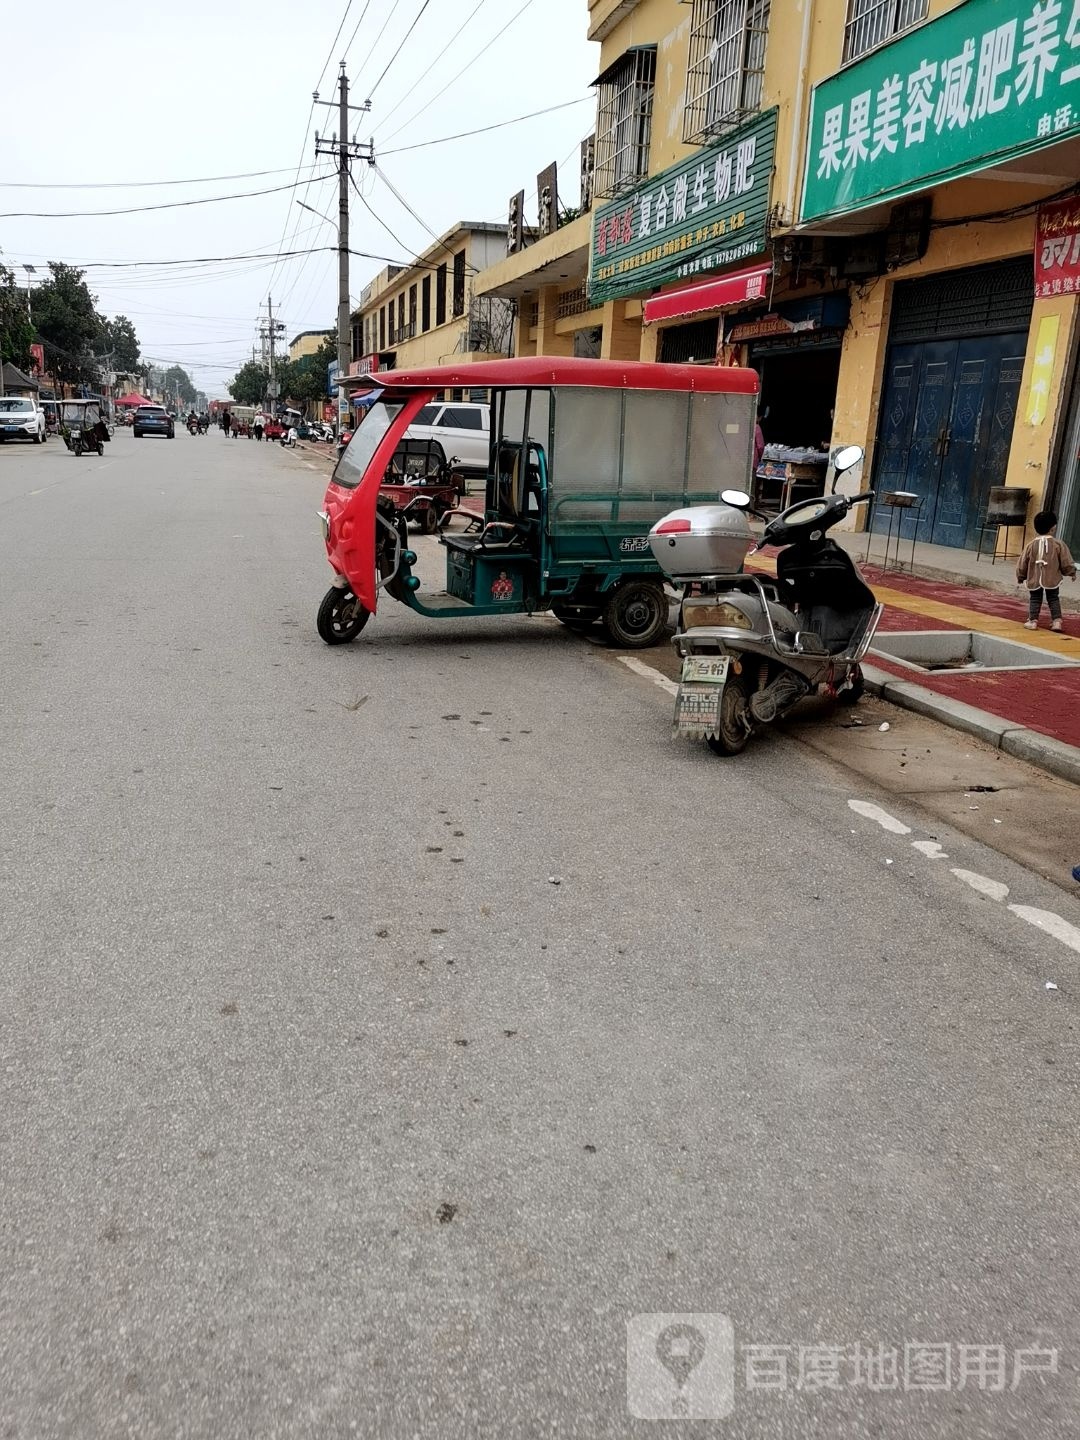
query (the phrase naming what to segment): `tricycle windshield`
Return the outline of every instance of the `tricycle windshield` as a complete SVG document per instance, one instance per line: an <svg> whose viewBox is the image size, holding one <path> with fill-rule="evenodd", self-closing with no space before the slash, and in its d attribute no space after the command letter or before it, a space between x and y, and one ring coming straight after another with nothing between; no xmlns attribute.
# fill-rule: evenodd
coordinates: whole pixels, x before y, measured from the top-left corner
<svg viewBox="0 0 1080 1440"><path fill-rule="evenodd" d="M402 403L398 401L380 401L371 406L366 418L356 431L341 457L332 476L332 483L346 489L355 489L360 482L373 457L380 442L402 410Z"/></svg>

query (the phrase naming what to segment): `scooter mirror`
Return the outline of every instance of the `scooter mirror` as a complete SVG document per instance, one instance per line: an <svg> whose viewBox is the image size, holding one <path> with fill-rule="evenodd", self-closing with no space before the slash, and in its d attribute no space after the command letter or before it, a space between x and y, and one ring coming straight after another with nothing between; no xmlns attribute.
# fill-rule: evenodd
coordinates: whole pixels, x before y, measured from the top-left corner
<svg viewBox="0 0 1080 1440"><path fill-rule="evenodd" d="M831 459L834 470L837 474L851 469L862 461L864 454L862 447L855 445L848 445L837 448L833 453Z"/></svg>
<svg viewBox="0 0 1080 1440"><path fill-rule="evenodd" d="M734 489L724 489L720 495L720 499L726 504L735 508L745 509L751 504L751 497L747 492Z"/></svg>

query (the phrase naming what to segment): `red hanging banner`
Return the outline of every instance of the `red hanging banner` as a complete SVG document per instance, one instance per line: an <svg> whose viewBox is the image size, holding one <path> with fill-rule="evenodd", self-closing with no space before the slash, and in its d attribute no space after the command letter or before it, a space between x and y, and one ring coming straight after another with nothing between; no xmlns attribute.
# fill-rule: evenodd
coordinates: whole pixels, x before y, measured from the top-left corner
<svg viewBox="0 0 1080 1440"><path fill-rule="evenodd" d="M1080 198L1075 197L1043 206L1038 209L1034 252L1035 296L1041 298L1062 294L1080 293Z"/></svg>

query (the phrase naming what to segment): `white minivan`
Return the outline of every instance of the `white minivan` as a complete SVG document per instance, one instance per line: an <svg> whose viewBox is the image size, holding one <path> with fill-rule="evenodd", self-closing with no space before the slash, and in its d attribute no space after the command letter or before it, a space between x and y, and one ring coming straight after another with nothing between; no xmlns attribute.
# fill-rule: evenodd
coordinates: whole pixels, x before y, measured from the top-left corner
<svg viewBox="0 0 1080 1440"><path fill-rule="evenodd" d="M0 441L11 439L31 439L34 444L42 444L46 438L46 425L44 412L33 398L19 396L0 396Z"/></svg>
<svg viewBox="0 0 1080 1440"><path fill-rule="evenodd" d="M466 467L486 470L489 462L490 408L487 404L464 402L433 402L424 406L404 436L411 440L436 440L442 446L447 462L457 460Z"/></svg>

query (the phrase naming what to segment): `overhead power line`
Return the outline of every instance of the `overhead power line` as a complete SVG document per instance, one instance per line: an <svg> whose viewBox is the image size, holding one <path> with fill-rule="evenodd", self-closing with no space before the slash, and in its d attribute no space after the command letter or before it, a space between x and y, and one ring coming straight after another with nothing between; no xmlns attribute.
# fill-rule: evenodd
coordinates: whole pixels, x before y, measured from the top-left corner
<svg viewBox="0 0 1080 1440"><path fill-rule="evenodd" d="M106 217L158 211L253 198L295 189L300 182L295 181L288 184L249 192L241 192L225 195L194 198L186 200L143 206L101 210L73 212L0 212L0 219L23 218L83 218Z"/></svg>
<svg viewBox="0 0 1080 1440"><path fill-rule="evenodd" d="M334 49L340 36L352 4L352 0L347 0L343 14L332 42L315 87L315 93L317 94L333 57Z"/></svg>
<svg viewBox="0 0 1080 1440"><path fill-rule="evenodd" d="M536 0L524 0L523 4L498 32L453 76L432 96L427 98L423 106L387 138L391 140L407 128L421 114L430 109L434 102L459 80L464 73L483 56Z"/></svg>
<svg viewBox="0 0 1080 1440"><path fill-rule="evenodd" d="M382 169L376 164L375 171L400 204L420 227L426 231L439 246L450 256L454 257L455 253L434 230L413 208ZM476 267L470 265L466 267L476 274L480 273Z"/></svg>
<svg viewBox="0 0 1080 1440"><path fill-rule="evenodd" d="M370 0L365 0L365 4L358 20L342 54L342 60L347 59L349 53L366 15L370 4Z"/></svg>
<svg viewBox="0 0 1080 1440"><path fill-rule="evenodd" d="M386 156L410 152L496 130L588 102L593 103L593 96L584 96L573 100L515 117L490 125L401 147L396 147L380 151L379 155Z"/></svg>
<svg viewBox="0 0 1080 1440"><path fill-rule="evenodd" d="M7 188L56 190L70 189L143 188L160 188L202 183L218 183L241 179L258 178L289 173L290 167L285 168L183 179L107 182L28 182L0 181L0 189Z"/></svg>
<svg viewBox="0 0 1080 1440"><path fill-rule="evenodd" d="M360 93L359 82L367 67L374 53L375 45L373 45L353 82L357 93ZM382 24L380 35L385 35L401 0L394 0L394 3L388 15Z"/></svg>
<svg viewBox="0 0 1080 1440"><path fill-rule="evenodd" d="M388 124L389 120L416 91L421 83L433 69L445 59L445 54L452 53L455 43L481 8L489 0L477 0L477 4L446 43L440 46L438 53L424 71L412 81L410 87L395 104L377 123L373 128L372 134L376 133L378 129Z"/></svg>
<svg viewBox="0 0 1080 1440"><path fill-rule="evenodd" d="M421 7L378 79L368 92L368 99L372 99L390 69L401 54L404 47L429 5L431 0L423 0Z"/></svg>

